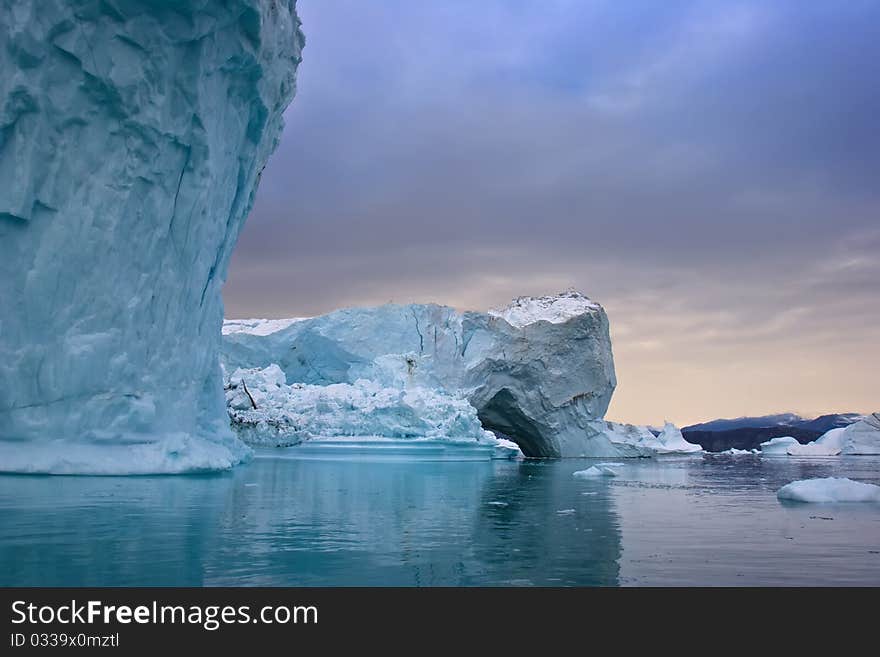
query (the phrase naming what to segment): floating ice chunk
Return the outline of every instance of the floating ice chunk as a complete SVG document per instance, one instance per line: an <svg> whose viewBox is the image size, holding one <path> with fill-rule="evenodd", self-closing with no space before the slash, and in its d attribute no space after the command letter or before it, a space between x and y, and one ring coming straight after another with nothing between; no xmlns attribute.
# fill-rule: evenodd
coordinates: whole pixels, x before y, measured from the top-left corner
<svg viewBox="0 0 880 657"><path fill-rule="evenodd" d="M575 509L564 509L562 510L558 510L555 512L559 515L571 515L575 513Z"/></svg>
<svg viewBox="0 0 880 657"><path fill-rule="evenodd" d="M585 470L577 471L572 474L576 478L586 478L609 477L616 477L618 473L606 464L596 464Z"/></svg>
<svg viewBox="0 0 880 657"><path fill-rule="evenodd" d="M805 456L824 457L842 455L880 455L880 412L863 417L850 425L829 430L815 441L802 445L792 438L777 438L762 444L762 452L771 455Z"/></svg>
<svg viewBox="0 0 880 657"><path fill-rule="evenodd" d="M760 448L762 456L787 456L789 447L801 444L795 438L788 436L783 437L777 437L765 442L761 443Z"/></svg>
<svg viewBox="0 0 880 657"><path fill-rule="evenodd" d="M603 421L592 422L590 428L594 428L609 441L617 453L607 454L609 456L623 456L630 457L681 454L695 454L703 451L701 446L687 442L683 437L680 430L672 424L667 422L659 435L655 435L649 427L622 423Z"/></svg>
<svg viewBox="0 0 880 657"><path fill-rule="evenodd" d="M495 442L495 446L496 458L519 458L524 455L518 445L514 442L506 439L497 437L493 434Z"/></svg>
<svg viewBox="0 0 880 657"><path fill-rule="evenodd" d="M846 478L835 478L819 478L795 481L784 486L777 492L777 497L781 500L815 503L856 502L880 502L880 486L856 481Z"/></svg>
<svg viewBox="0 0 880 657"><path fill-rule="evenodd" d="M655 440L649 442L649 446L658 454L691 454L704 451L700 445L690 443L685 440L680 430L671 423L666 422L663 429Z"/></svg>
<svg viewBox="0 0 880 657"><path fill-rule="evenodd" d="M750 455L757 455L761 453L760 450L756 449L747 450L734 448L730 448L721 452L717 452L714 454L721 455L737 456Z"/></svg>

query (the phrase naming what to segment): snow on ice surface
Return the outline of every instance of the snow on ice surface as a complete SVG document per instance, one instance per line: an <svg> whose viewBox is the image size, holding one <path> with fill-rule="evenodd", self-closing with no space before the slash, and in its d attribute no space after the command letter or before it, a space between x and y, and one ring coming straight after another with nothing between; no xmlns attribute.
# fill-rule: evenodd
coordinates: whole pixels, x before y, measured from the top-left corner
<svg viewBox="0 0 880 657"><path fill-rule="evenodd" d="M223 324L222 331L222 335L229 335L239 333L262 336L268 335L284 329L297 322L302 321L309 318L304 317L300 318L274 319L226 319Z"/></svg>
<svg viewBox="0 0 880 657"><path fill-rule="evenodd" d="M303 41L293 3L264 0L145 2L106 2L102 0L54 0L50 2L0 2L0 318L0 470L10 472L137 474L226 469L251 453L229 430L218 363L222 315L221 288L236 239L250 210L259 174L281 135L283 110L291 99Z"/></svg>
<svg viewBox="0 0 880 657"><path fill-rule="evenodd" d="M777 492L777 497L781 500L786 500L811 503L879 502L880 502L880 486L851 480L847 478L835 478L831 477L795 481L784 486Z"/></svg>
<svg viewBox="0 0 880 657"><path fill-rule="evenodd" d="M517 298L504 308L488 310L489 315L502 318L512 325L518 328L533 324L539 321L545 321L556 324L565 322L572 318L585 313L600 310L601 306L580 293L575 291L567 291L558 295L537 297L525 296Z"/></svg>

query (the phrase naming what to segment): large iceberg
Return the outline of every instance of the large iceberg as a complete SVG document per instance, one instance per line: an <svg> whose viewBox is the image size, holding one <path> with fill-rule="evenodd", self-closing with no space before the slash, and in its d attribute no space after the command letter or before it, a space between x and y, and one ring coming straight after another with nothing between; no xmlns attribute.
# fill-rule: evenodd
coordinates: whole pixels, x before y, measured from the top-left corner
<svg viewBox="0 0 880 657"><path fill-rule="evenodd" d="M873 413L845 427L833 428L814 441L802 445L793 438L777 438L761 444L762 454L777 456L810 456L817 457L847 455L880 455L880 413Z"/></svg>
<svg viewBox="0 0 880 657"><path fill-rule="evenodd" d="M102 0L14 0L0 3L0 287L0 470L21 472L120 473L180 472L231 467L250 453L228 428L218 357L223 312L220 292L232 250L252 203L260 173L279 138L283 111L294 94L294 78L303 42L293 0L180 0L173 2Z"/></svg>
<svg viewBox="0 0 880 657"><path fill-rule="evenodd" d="M363 431L395 436L406 434L438 437L448 430L459 436L480 437L486 429L513 439L527 456L546 457L589 456L633 456L700 451L700 447L685 442L679 431L669 424L658 437L646 429L604 422L603 417L616 384L607 317L601 306L579 293L571 291L554 296L517 298L508 307L487 312L459 312L449 307L431 304L387 305L375 308L349 308L314 318L290 320L227 320L221 357L225 370L230 373L228 401L233 424L248 441L262 442L253 426L271 427L269 440L284 443L291 434L294 442L307 435L330 430L351 436ZM280 403L267 403L268 419L242 399L237 381L275 367L284 375L273 395Z"/></svg>

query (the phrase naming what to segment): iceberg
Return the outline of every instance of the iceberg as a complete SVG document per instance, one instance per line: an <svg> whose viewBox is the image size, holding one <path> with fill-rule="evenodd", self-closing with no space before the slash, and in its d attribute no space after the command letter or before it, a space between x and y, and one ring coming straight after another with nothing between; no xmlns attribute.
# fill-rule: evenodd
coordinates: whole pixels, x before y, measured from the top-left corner
<svg viewBox="0 0 880 657"><path fill-rule="evenodd" d="M777 492L777 497L781 500L812 503L880 502L880 486L856 481L846 478L835 478L819 478L795 481L784 486Z"/></svg>
<svg viewBox="0 0 880 657"><path fill-rule="evenodd" d="M248 457L250 451L229 429L218 359L223 314L220 291L233 247L252 203L261 170L279 140L283 111L292 98L303 41L293 0L229 0L225 2L121 2L98 0L0 3L0 276L0 471L87 474L165 473L225 469Z"/></svg>
<svg viewBox="0 0 880 657"><path fill-rule="evenodd" d="M815 441L804 444L794 444L788 445L785 454L791 456L838 456L841 452L845 428L837 428L828 431Z"/></svg>
<svg viewBox="0 0 880 657"><path fill-rule="evenodd" d="M599 304L572 290L555 296L521 297L505 308L485 312L462 312L436 304L388 305L372 308L347 308L314 318L282 321L268 330L266 320L230 320L223 336L221 360L227 372L264 369L276 364L284 374L285 384L321 387L343 385L359 389L390 390L387 395L422 396L426 403L438 403L438 411L463 417L459 400L472 406L481 427L512 439L527 457L591 456L650 456L650 448L614 442L602 420L616 385L607 315ZM338 427L346 436L365 428L341 423ZM476 425L466 430L476 436ZM320 394L315 387L308 394Z"/></svg>
<svg viewBox="0 0 880 657"><path fill-rule="evenodd" d="M398 438L412 436L436 439L447 437L483 440L486 430L512 439L527 457L646 457L661 454L694 454L703 449L684 440L680 430L668 422L657 435L648 428L603 421L616 382L607 318L600 304L571 289L556 296L519 297L506 307L486 312L459 312L449 307L431 304L387 305L374 308L348 308L315 318L227 320L223 330L222 365L233 376L227 383L227 403L234 427L245 441L254 444L295 444L322 434L352 436L366 433ZM243 377L244 386L263 388L256 381L270 370L279 381L261 409L253 409L234 379Z"/></svg>
<svg viewBox="0 0 880 657"><path fill-rule="evenodd" d="M880 455L880 413L874 413L846 427L841 434L841 455ZM819 438L817 442L823 439Z"/></svg>
<svg viewBox="0 0 880 657"><path fill-rule="evenodd" d="M801 445L795 438L788 436L772 438L771 440L760 443L760 451L763 456L787 456L789 448Z"/></svg>
<svg viewBox="0 0 880 657"><path fill-rule="evenodd" d="M769 455L822 457L845 455L880 455L880 413L874 413L844 427L833 428L814 441L802 445L793 439L777 438L761 444L762 453Z"/></svg>
<svg viewBox="0 0 880 657"><path fill-rule="evenodd" d="M665 455L678 455L702 453L703 449L700 445L690 443L685 440L680 430L671 423L666 422L664 428L656 434L649 427L609 422L605 422L605 434L612 443L623 452L633 449L637 451L639 456Z"/></svg>
<svg viewBox="0 0 880 657"><path fill-rule="evenodd" d="M615 456L636 457L649 457L659 455L682 455L702 453L702 447L686 441L677 427L667 422L662 430L655 433L650 427L599 420L591 423L590 428L605 438L611 448L600 453L582 454L582 456L590 456L611 457Z"/></svg>

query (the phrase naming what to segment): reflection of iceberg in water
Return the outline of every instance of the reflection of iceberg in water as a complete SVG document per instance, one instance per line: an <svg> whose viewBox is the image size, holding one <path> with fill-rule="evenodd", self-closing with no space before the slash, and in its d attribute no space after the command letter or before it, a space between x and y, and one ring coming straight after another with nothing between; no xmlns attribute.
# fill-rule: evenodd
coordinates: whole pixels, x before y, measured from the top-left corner
<svg viewBox="0 0 880 657"><path fill-rule="evenodd" d="M231 472L218 475L113 479L84 477L0 477L0 585L373 585L616 584L620 541L617 518L610 505L608 487L572 480L569 467L559 472L559 464L537 465L503 461L468 462L303 460L261 457ZM575 509L572 515L557 515L560 509Z"/></svg>
<svg viewBox="0 0 880 657"><path fill-rule="evenodd" d="M0 586L181 585L203 585L202 559L217 541L219 518L234 482L228 474L204 476L107 478L98 477L0 476Z"/></svg>
<svg viewBox="0 0 880 657"><path fill-rule="evenodd" d="M621 551L620 522L613 505L611 489L604 481L579 481L570 477L573 466L555 462L547 463L522 462L496 465L496 473L485 488L472 539L474 554L487 568L487 582L494 584L553 586L571 585L584 586L614 586L618 584L619 560Z"/></svg>
<svg viewBox="0 0 880 657"><path fill-rule="evenodd" d="M272 458L255 460L249 467L237 469L233 475L243 485L235 487L236 494L229 499L223 518L224 540L211 554L205 568L206 583L221 585L431 585L464 583L479 573L466 558L472 520L485 482L492 474L490 463L316 461Z"/></svg>

